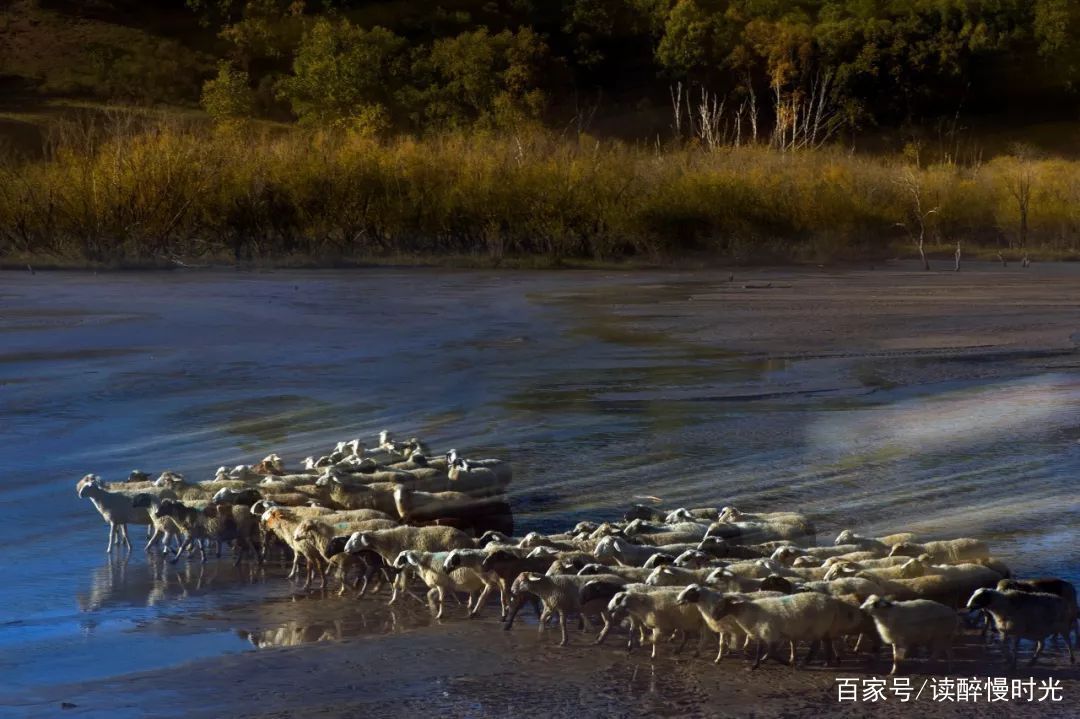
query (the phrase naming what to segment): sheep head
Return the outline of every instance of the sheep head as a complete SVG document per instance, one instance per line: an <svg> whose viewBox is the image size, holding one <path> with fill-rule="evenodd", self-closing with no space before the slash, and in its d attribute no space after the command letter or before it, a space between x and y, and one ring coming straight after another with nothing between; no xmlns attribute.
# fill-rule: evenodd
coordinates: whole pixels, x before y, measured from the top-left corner
<svg viewBox="0 0 1080 719"><path fill-rule="evenodd" d="M87 474L78 481L76 485L76 490L78 498L83 498L85 497L90 486L100 487L100 479L97 475L91 474Z"/></svg>
<svg viewBox="0 0 1080 719"><path fill-rule="evenodd" d="M693 550L687 550L676 557L673 563L676 567L699 568L705 565L710 560L711 556L701 551Z"/></svg>
<svg viewBox="0 0 1080 719"><path fill-rule="evenodd" d="M478 547L483 547L490 543L494 542L503 543L510 539L504 534L495 530L486 530L477 540Z"/></svg>
<svg viewBox="0 0 1080 719"><path fill-rule="evenodd" d="M230 501L234 500L238 492L227 487L219 490L212 497L211 501L215 503Z"/></svg>
<svg viewBox="0 0 1080 719"><path fill-rule="evenodd" d="M804 551L798 548L789 546L778 547L769 558L785 565L791 565L796 557L804 555Z"/></svg>
<svg viewBox="0 0 1080 719"><path fill-rule="evenodd" d="M610 601L607 608L612 617L613 621L620 622L624 619L628 612L627 607L629 596L627 592L623 591L616 594Z"/></svg>
<svg viewBox="0 0 1080 719"><path fill-rule="evenodd" d="M403 569L410 565L417 566L419 565L418 557L414 550L406 550L401 552L400 552L393 562L393 566L398 569Z"/></svg>
<svg viewBox="0 0 1080 719"><path fill-rule="evenodd" d="M672 574L671 570L666 567L658 567L652 571L646 579L644 583L651 586L665 586L666 582L665 579Z"/></svg>
<svg viewBox="0 0 1080 719"><path fill-rule="evenodd" d="M355 553L363 549L374 549L374 542L370 532L359 531L352 534L349 539L346 545L345 551L349 553Z"/></svg>
<svg viewBox="0 0 1080 719"><path fill-rule="evenodd" d="M163 516L176 517L180 509L186 506L177 500L169 499L162 499L159 504L156 513L159 516Z"/></svg>
<svg viewBox="0 0 1080 719"><path fill-rule="evenodd" d="M985 608L991 605L998 593L996 590L985 588L978 588L969 599L966 605L967 609L971 610Z"/></svg>
<svg viewBox="0 0 1080 719"><path fill-rule="evenodd" d="M728 545L727 541L722 538L714 536L711 537L707 536L700 541L697 546L698 551L708 552L710 549L718 551L726 549Z"/></svg>
<svg viewBox="0 0 1080 719"><path fill-rule="evenodd" d="M446 557L443 563L444 571L449 572L453 571L463 565L460 551L457 549L452 549Z"/></svg>
<svg viewBox="0 0 1080 719"><path fill-rule="evenodd" d="M791 566L796 567L817 567L822 565L821 560L815 557L807 555L799 556L794 559Z"/></svg>
<svg viewBox="0 0 1080 719"><path fill-rule="evenodd" d="M717 518L717 521L723 522L734 521L743 515L739 510L732 506L724 506L721 510Z"/></svg>
<svg viewBox="0 0 1080 719"><path fill-rule="evenodd" d="M681 591L676 598L676 603L680 605L693 604L697 604L701 598L701 586L697 584L691 584Z"/></svg>
<svg viewBox="0 0 1080 719"><path fill-rule="evenodd" d="M679 508L672 511L666 516L664 521L669 524L681 521L694 521L694 517L687 508Z"/></svg>
<svg viewBox="0 0 1080 719"><path fill-rule="evenodd" d="M669 554L661 552L657 552L648 558L642 566L650 569L665 565L669 565L673 563L675 558Z"/></svg>
<svg viewBox="0 0 1080 719"><path fill-rule="evenodd" d="M779 591L785 594L793 594L796 590L795 585L788 579L779 575L771 574L763 579L759 587L760 591Z"/></svg>
<svg viewBox="0 0 1080 719"><path fill-rule="evenodd" d="M274 506L270 508L262 515L261 520L268 528L272 528L278 525L288 517L288 516L283 508Z"/></svg>
<svg viewBox="0 0 1080 719"><path fill-rule="evenodd" d="M893 546L888 556L902 556L917 557L923 552L920 546L907 542L903 542Z"/></svg>
<svg viewBox="0 0 1080 719"><path fill-rule="evenodd" d="M889 599L873 594L866 599L860 607L861 610L872 616L888 610L894 603Z"/></svg>
<svg viewBox="0 0 1080 719"><path fill-rule="evenodd" d="M617 543L619 540L613 536L608 536L601 539L596 545L592 553L598 558L613 557L619 553L620 548Z"/></svg>
<svg viewBox="0 0 1080 719"><path fill-rule="evenodd" d="M838 546L846 544L853 544L856 535L849 529L845 529L839 533L834 542L834 546Z"/></svg>
<svg viewBox="0 0 1080 719"><path fill-rule="evenodd" d="M598 563L589 563L582 566L577 573L580 576L589 576L607 573L608 569L606 566Z"/></svg>
<svg viewBox="0 0 1080 719"><path fill-rule="evenodd" d="M900 573L903 578L914 578L926 575L928 571L927 565L919 558L911 558L900 567Z"/></svg>
<svg viewBox="0 0 1080 719"><path fill-rule="evenodd" d="M543 582L544 576L533 572L523 572L514 580L511 590L514 595L526 592L532 592L538 583Z"/></svg>
<svg viewBox="0 0 1080 719"><path fill-rule="evenodd" d="M736 576L726 567L721 567L714 570L707 575L705 579L705 584L711 585L729 581Z"/></svg>

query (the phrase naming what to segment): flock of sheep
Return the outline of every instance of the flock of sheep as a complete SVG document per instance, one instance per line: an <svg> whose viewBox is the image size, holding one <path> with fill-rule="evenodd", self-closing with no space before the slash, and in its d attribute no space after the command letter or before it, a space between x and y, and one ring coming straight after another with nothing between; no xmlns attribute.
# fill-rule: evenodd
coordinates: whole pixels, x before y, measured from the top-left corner
<svg viewBox="0 0 1080 719"><path fill-rule="evenodd" d="M391 605L424 585L428 606L441 618L448 600L467 594L466 613L474 618L497 593L504 627L510 630L521 608L530 603L539 615L539 632L557 617L564 646L568 642L567 619L574 617L583 631L599 620L598 645L616 628L628 624L627 648L650 642L654 658L660 643L717 640L717 663L730 651L749 651L755 669L768 655L796 666L798 643L808 643L807 662L820 650L827 664L841 656L877 653L882 643L892 646L894 672L912 649L921 648L950 662L963 619L985 618L983 634L995 630L1009 664L1015 668L1022 638L1036 643L1029 663L1037 661L1046 640L1061 638L1073 663L1073 639L1080 640L1075 586L1061 578L1016 579L982 540L963 538L919 543L908 533L871 538L844 529L830 546L817 546L815 526L803 514L785 512L748 514L731 507L662 510L637 504L619 522L582 522L563 533L512 538L512 518L503 492L513 477L509 464L496 459L467 460L454 451L431 459L420 441L397 442L385 431L371 450L357 440L339 443L326 457L304 459L302 472L288 473L276 454L254 465L219 469L213 480L192 482L169 470L154 479L136 470L125 482L107 483L91 474L77 482L77 495L90 499L111 528L107 552L123 543L130 551L127 524L142 524L152 530L146 550L160 544L172 561L232 545L237 564L248 556L260 563L279 552L292 560L291 580L305 567L305 589L318 577L323 588L328 574L362 595L387 589Z"/></svg>

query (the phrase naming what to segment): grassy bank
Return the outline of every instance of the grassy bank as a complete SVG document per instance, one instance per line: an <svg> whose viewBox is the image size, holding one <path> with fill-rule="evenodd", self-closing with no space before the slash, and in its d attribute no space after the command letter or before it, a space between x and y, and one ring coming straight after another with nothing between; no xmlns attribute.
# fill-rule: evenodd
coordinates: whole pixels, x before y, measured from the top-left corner
<svg viewBox="0 0 1080 719"><path fill-rule="evenodd" d="M703 259L730 262L827 260L911 254L920 233L928 249L950 254L959 240L966 256L1030 256L1063 259L1080 256L1080 162L1004 156L979 166L915 165L908 159L856 156L833 150L782 153L759 147L726 148L713 152L564 137L538 130L502 135L474 134L380 141L345 133L318 133L289 128L239 128L212 130L200 124L113 122L109 127L55 132L44 158L0 163L0 258L9 265L28 259L54 265L148 265L265 262L300 265L440 258L451 263L550 265L560 263L624 261L654 263ZM1026 230L1021 229L1022 198L1027 197Z"/></svg>

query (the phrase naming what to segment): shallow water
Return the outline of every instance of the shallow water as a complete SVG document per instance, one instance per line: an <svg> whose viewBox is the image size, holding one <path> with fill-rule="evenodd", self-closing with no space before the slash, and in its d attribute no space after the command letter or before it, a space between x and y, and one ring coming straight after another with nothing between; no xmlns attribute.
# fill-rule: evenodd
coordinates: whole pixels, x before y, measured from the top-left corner
<svg viewBox="0 0 1080 719"><path fill-rule="evenodd" d="M113 481L135 468L155 473L168 468L202 479L220 465L251 462L274 450L293 462L342 438L371 437L384 428L421 436L434 448L503 457L514 463L513 503L518 531L557 529L580 518L615 517L638 496L658 496L666 506L702 504L803 510L816 518L823 542L848 525L865 532L911 530L925 537L981 535L1020 572L1080 577L1075 551L1080 515L1074 478L1080 465L1080 373L1073 335L1080 329L1080 268L1047 266L1025 275L984 268L960 276L899 272L754 272L731 283L726 273L474 272L419 270L1 275L0 290L0 534L6 570L0 605L0 667L10 692L113 675L228 652L408 629L377 608L328 600L314 606L285 583L276 567L262 573L234 569L227 560L171 569L135 550L130 559L105 558L106 529L90 504L75 497L74 482L89 471Z"/></svg>

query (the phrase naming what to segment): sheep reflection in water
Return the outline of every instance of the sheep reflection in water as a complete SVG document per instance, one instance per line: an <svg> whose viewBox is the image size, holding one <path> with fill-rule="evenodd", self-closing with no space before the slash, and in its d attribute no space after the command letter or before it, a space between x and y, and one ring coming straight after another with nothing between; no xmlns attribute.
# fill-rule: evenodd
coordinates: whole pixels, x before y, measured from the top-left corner
<svg viewBox="0 0 1080 719"><path fill-rule="evenodd" d="M352 637L367 634L385 634L394 632L398 625L397 613L391 610L386 612L353 612L346 618L314 622L299 620L292 620L277 626L255 630L237 629L236 634L247 641L257 649L294 646L327 641L339 641Z"/></svg>

